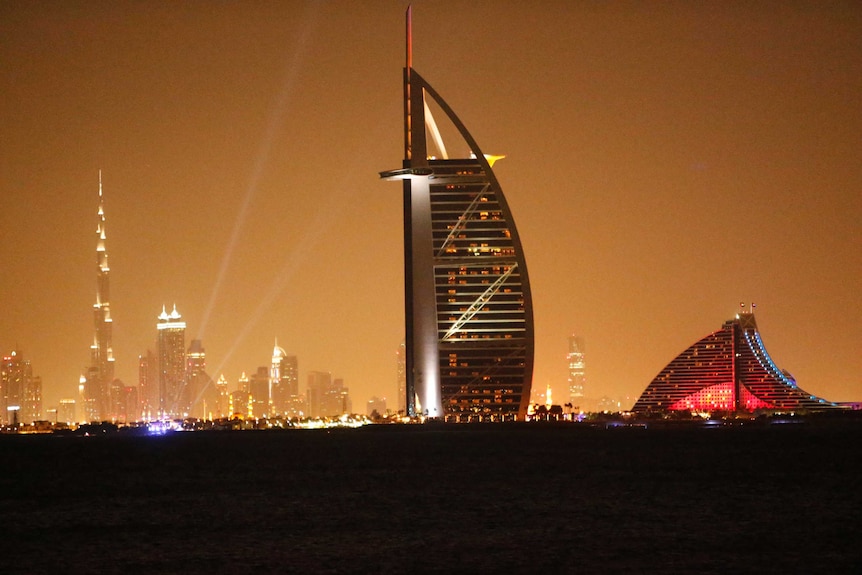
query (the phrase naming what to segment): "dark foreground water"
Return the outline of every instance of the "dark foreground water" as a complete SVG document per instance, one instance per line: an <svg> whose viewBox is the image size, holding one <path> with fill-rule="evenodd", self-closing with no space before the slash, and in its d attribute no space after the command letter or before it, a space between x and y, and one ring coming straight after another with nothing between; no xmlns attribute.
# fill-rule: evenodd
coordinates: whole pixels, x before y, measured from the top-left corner
<svg viewBox="0 0 862 575"><path fill-rule="evenodd" d="M176 434L162 437L106 437L0 436L0 573L178 573L413 572L750 573L858 572L862 562L862 484L859 473L862 424L850 425L792 425L725 429L591 429L579 427L502 426L378 427L355 430Z"/></svg>

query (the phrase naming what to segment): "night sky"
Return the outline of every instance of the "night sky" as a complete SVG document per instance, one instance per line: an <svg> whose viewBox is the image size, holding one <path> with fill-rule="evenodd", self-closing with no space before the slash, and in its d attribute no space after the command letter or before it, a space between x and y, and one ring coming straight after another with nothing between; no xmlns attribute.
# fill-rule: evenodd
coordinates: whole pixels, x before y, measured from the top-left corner
<svg viewBox="0 0 862 575"><path fill-rule="evenodd" d="M403 154L402 77L406 1L371 2L0 2L0 302L0 352L18 348L43 378L45 409L74 394L92 342L96 279L95 232L100 168L105 197L117 374L126 384L137 385L137 356L155 345L157 314L174 303L188 325L187 340L202 338L210 375L225 374L233 389L241 372L269 364L274 341L299 358L301 390L308 370L324 370L344 379L358 412L371 395L385 396L396 408L396 350L403 338L403 263L401 186L379 180L378 171L400 167ZM666 363L753 300L763 341L778 366L791 372L803 389L831 400L862 400L862 8L856 2L437 2L413 1L414 66L452 107L486 153L507 155L494 166L523 241L534 297L536 333L535 387L552 386L558 402L565 399L567 337L574 333L586 339L587 397L629 397L628 407ZM467 152L459 142L447 142L451 156Z"/></svg>

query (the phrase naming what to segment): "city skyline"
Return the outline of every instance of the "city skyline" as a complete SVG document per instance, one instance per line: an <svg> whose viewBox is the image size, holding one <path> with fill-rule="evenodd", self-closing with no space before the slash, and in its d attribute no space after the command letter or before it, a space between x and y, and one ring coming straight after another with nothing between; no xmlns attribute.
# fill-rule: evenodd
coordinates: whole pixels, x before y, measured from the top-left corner
<svg viewBox="0 0 862 575"><path fill-rule="evenodd" d="M98 172L102 169L105 209L110 220L111 308L116 375L127 385L137 385L138 356L154 347L156 315L163 303L177 304L189 326L187 340L202 340L213 379L224 373L233 386L240 374L269 364L273 338L301 363L300 381L312 370L337 373L358 403L382 395L395 405L395 353L404 333L401 200L375 173L401 155L401 81L404 3L247 5L69 3L52 6L6 4L0 10L4 105L0 113L0 183L4 320L0 329L0 351L21 350L42 380L45 410L74 395L93 337L92 215L97 207ZM439 89L489 154L506 154L494 169L513 209L530 268L536 329L535 386L565 396L567 336L574 331L589 341L588 396L638 396L668 361L743 301L758 302L758 323L773 356L807 391L836 402L860 399L862 362L862 242L858 133L862 134L860 8L841 5L692 6L684 4L575 7L550 2L540 12L512 2L470 4L413 2L415 66Z"/></svg>

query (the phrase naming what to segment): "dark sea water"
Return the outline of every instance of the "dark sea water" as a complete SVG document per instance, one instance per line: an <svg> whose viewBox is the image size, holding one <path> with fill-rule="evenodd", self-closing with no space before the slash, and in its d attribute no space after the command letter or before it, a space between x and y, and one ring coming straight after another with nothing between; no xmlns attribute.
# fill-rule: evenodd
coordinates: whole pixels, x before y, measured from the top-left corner
<svg viewBox="0 0 862 575"><path fill-rule="evenodd" d="M502 425L378 426L355 430L179 433L160 437L0 436L0 573L340 573L345 572L550 573L862 573L862 481L859 476L862 423L703 429L596 429L577 426Z"/></svg>

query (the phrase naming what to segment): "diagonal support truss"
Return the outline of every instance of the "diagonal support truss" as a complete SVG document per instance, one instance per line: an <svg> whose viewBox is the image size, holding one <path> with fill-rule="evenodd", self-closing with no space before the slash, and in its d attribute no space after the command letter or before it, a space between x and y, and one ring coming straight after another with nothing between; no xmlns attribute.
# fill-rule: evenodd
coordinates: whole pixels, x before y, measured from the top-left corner
<svg viewBox="0 0 862 575"><path fill-rule="evenodd" d="M446 341L456 333L480 311L494 295L498 292L500 288L511 275L517 267L517 263L515 263L504 273L480 295L462 315L459 319L455 321L447 332L441 339L441 341Z"/></svg>
<svg viewBox="0 0 862 575"><path fill-rule="evenodd" d="M447 247L451 244L454 239L466 225L469 220L469 217L476 211L476 207L487 192L490 187L490 183L486 183L482 189L476 196L471 203L460 217L437 252L436 257L441 257L444 253Z"/></svg>

